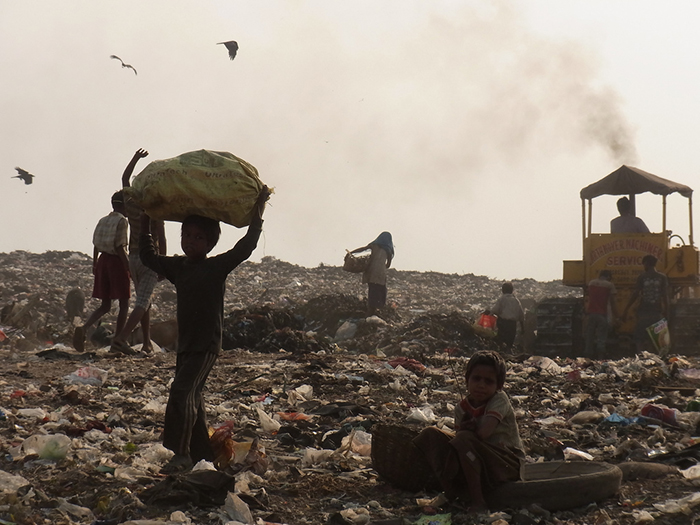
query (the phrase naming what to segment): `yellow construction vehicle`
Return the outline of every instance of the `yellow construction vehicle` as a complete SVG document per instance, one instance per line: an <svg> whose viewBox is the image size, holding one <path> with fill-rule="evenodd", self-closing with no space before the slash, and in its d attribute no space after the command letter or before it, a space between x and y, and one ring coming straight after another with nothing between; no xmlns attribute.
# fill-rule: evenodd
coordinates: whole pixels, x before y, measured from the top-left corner
<svg viewBox="0 0 700 525"><path fill-rule="evenodd" d="M543 355L582 355L585 318L584 314L587 298L586 285L604 269L611 271L617 292L617 310L622 313L634 290L637 277L643 272L642 258L649 253L659 259L656 268L668 277L671 295L670 319L671 341L675 353L700 354L700 260L698 249L693 242L692 189L687 186L667 180L635 168L624 165L607 176L581 190L583 255L581 260L568 260L563 263L563 284L583 289L582 297L546 299L537 304L537 327L536 350ZM658 233L592 233L593 199L603 195L628 196L634 213L635 195L646 192L662 196L662 231ZM687 241L681 236L667 230L667 194L678 193L688 199L689 227ZM633 309L625 322L616 326L608 340L610 356L630 355L635 350L630 340L636 323Z"/></svg>

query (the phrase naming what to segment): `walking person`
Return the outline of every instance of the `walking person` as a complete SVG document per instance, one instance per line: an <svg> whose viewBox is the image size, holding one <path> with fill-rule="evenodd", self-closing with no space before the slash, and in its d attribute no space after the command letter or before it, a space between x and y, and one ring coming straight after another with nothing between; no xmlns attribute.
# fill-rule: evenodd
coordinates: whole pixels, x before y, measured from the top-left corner
<svg viewBox="0 0 700 525"><path fill-rule="evenodd" d="M119 307L116 329L117 333L124 327L128 310L128 303L130 295L129 265L126 251L128 222L124 214L124 196L122 191L118 191L112 196L111 201L113 211L98 222L93 234L93 265L94 285L92 297L101 299L102 303L88 318L84 324L75 328L73 336L73 346L79 353L84 351L86 330L95 323L103 316L110 312L112 301L118 299Z"/></svg>
<svg viewBox="0 0 700 525"><path fill-rule="evenodd" d="M600 271L599 277L590 281L588 285L588 301L586 309L587 318L585 344L585 353L587 357L600 359L604 358L608 334L610 329L609 310L613 321L618 317L616 301L616 289L612 281L612 273L605 269Z"/></svg>
<svg viewBox="0 0 700 525"><path fill-rule="evenodd" d="M150 336L150 308L153 291L159 279L158 275L142 263L139 255L140 221L141 209L131 197L125 196L125 209L129 224L130 231L129 240L129 266L136 297L134 307L123 328L115 334L110 350L126 354L136 353L130 346L127 340L140 322L143 336L142 352L148 354L152 352L152 346ZM150 229L153 235L157 251L161 255L165 255L167 251L164 224L163 220L151 220ZM137 162L148 155L148 151L138 149L125 169L122 176L122 188L130 188L130 180Z"/></svg>
<svg viewBox="0 0 700 525"><path fill-rule="evenodd" d="M508 350L512 349L514 344L517 332L517 325L520 324L521 330L524 334L524 311L519 299L514 294L514 287L511 282L507 282L502 285L502 294L489 312L497 316L497 321L496 325L497 333L497 340L506 346Z"/></svg>
<svg viewBox="0 0 700 525"><path fill-rule="evenodd" d="M218 242L221 230L218 221L197 215L190 215L182 222L181 243L184 256L158 256L150 230L150 218L143 212L141 225L140 256L145 265L174 284L177 294L178 344L175 373L166 407L163 440L164 446L175 453L170 462L160 471L166 475L188 470L197 462L203 459L210 461L215 459L209 438L203 392L205 382L221 351L225 286L228 275L240 264L249 258L256 246L262 230L262 216L270 191L265 185L259 194L247 232L230 251L211 257L207 255Z"/></svg>
<svg viewBox="0 0 700 525"><path fill-rule="evenodd" d="M642 259L644 271L637 279L635 289L624 310L622 317L623 323L631 307L639 300L639 304L636 311L637 321L634 336L638 352L643 351L645 346L651 345L651 339L647 332L647 328L664 318L668 318L669 298L669 289L667 277L663 274L657 271L655 267L658 261L656 257L649 254Z"/></svg>

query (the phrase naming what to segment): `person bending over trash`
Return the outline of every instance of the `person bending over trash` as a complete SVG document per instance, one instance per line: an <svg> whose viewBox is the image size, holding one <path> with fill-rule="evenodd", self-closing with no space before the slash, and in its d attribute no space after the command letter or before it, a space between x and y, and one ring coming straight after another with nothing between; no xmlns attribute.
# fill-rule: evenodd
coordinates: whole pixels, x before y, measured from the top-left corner
<svg viewBox="0 0 700 525"><path fill-rule="evenodd" d="M175 453L170 462L162 468L161 473L168 474L187 471L197 462L203 459L210 461L215 459L209 440L204 400L202 393L204 385L221 349L222 341L223 308L226 278L233 269L249 258L256 246L262 229L264 207L271 191L265 185L259 194L247 232L232 249L222 254L208 258L208 254L218 242L220 231L219 221L195 215L189 216L183 221L181 232L181 246L186 256L158 256L150 231L150 217L144 213L141 218L142 236L140 242L140 256L145 265L174 284L177 294L178 345L175 374L166 408L163 436L163 445Z"/></svg>
<svg viewBox="0 0 700 525"><path fill-rule="evenodd" d="M391 265L392 260L394 256L394 249L391 232L382 232L376 239L367 245L353 250L349 253L358 253L371 250L369 261L366 269L363 273L363 283L368 283L368 315L373 315L381 308L385 306L387 297L387 270Z"/></svg>
<svg viewBox="0 0 700 525"><path fill-rule="evenodd" d="M465 499L470 502L469 512L487 511L484 493L505 482L519 480L521 465L524 458L523 447L514 412L508 396L502 389L505 381L506 365L499 353L492 351L477 351L470 359L467 365L465 375L468 393L455 409L455 434L432 427L425 428L413 441L419 450L423 453L440 483L448 500Z"/></svg>

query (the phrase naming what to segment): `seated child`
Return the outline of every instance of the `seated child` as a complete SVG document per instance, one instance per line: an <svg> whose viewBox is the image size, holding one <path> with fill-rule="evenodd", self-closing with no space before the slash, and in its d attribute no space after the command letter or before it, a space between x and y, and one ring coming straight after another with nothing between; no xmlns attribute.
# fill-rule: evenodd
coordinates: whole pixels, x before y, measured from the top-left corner
<svg viewBox="0 0 700 525"><path fill-rule="evenodd" d="M452 434L433 427L426 428L413 441L425 456L449 500L457 498L468 498L471 503L470 511L478 512L488 510L483 493L505 482L519 480L521 463L524 453L513 408L506 393L502 391L506 373L506 365L503 359L496 351L478 351L470 358L465 371L468 394L455 409L455 420L456 434Z"/></svg>

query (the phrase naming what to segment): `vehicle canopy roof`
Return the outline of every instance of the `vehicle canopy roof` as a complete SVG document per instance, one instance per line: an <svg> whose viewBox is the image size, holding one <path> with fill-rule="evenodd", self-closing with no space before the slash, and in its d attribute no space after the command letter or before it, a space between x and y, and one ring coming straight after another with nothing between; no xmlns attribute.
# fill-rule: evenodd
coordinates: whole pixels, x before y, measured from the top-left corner
<svg viewBox="0 0 700 525"><path fill-rule="evenodd" d="M581 199L592 199L601 195L630 195L649 192L659 195L666 195L677 192L687 198L691 198L693 190L688 186L671 181L633 167L623 165L602 179L584 188L580 192Z"/></svg>

